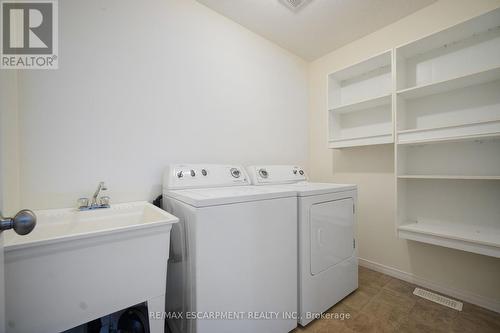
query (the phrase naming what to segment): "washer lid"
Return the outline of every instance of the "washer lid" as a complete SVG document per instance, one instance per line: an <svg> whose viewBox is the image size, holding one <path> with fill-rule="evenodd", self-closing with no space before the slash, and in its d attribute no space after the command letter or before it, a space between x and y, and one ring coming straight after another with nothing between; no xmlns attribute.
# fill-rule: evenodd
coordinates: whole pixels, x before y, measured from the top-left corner
<svg viewBox="0 0 500 333"><path fill-rule="evenodd" d="M274 187L240 186L235 186L233 187L203 188L197 189L171 190L164 193L165 196L174 198L185 203L195 207L203 207L237 203L254 201L287 197L295 197L296 193L293 189L289 189Z"/></svg>

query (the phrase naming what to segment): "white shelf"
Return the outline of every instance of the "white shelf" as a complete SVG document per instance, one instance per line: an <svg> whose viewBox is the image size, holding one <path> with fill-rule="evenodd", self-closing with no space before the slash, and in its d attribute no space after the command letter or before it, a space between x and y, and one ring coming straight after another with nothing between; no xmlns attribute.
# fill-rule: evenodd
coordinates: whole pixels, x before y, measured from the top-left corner
<svg viewBox="0 0 500 333"><path fill-rule="evenodd" d="M487 140L500 137L500 134L487 134L483 135L476 135L460 137L454 137L438 139L422 140L408 141L400 142L396 143L401 146L419 146L431 144L444 143L463 142L483 140Z"/></svg>
<svg viewBox="0 0 500 333"><path fill-rule="evenodd" d="M479 122L431 128L414 129L398 131L397 134L397 140L398 144L409 144L426 143L448 141L456 141L471 140L490 137L500 136L500 119L484 121Z"/></svg>
<svg viewBox="0 0 500 333"><path fill-rule="evenodd" d="M500 226L494 227L470 224L462 224L443 221L424 221L406 224L399 226L398 231L400 238L448 247L471 252L500 258Z"/></svg>
<svg viewBox="0 0 500 333"><path fill-rule="evenodd" d="M381 68L390 67L391 63L391 50L387 50L379 54L374 55L363 60L332 73L329 76L340 82L340 81L344 81L349 80L353 78L358 78L362 77L368 73L372 73L377 70Z"/></svg>
<svg viewBox="0 0 500 333"><path fill-rule="evenodd" d="M386 133L388 134L383 134L370 136L354 137L347 138L333 139L329 141L329 148L345 148L359 146L373 145L393 143L393 138L392 133Z"/></svg>
<svg viewBox="0 0 500 333"><path fill-rule="evenodd" d="M424 97L430 95L442 93L458 89L491 82L496 80L500 80L500 67L495 67L467 75L460 76L438 82L426 84L397 91L398 96L407 99L412 99Z"/></svg>
<svg viewBox="0 0 500 333"><path fill-rule="evenodd" d="M500 67L500 10L493 11L456 25L447 29L396 48L396 53L397 90L415 86L431 84L456 77L465 76L470 73L480 72L486 68Z"/></svg>
<svg viewBox="0 0 500 333"><path fill-rule="evenodd" d="M398 177L397 186L398 205L397 209L398 227L398 234L401 238L453 248L491 256L500 257L500 209L499 205L500 191L499 176L458 176L445 174L432 176L410 175L402 175L406 178Z"/></svg>
<svg viewBox="0 0 500 333"><path fill-rule="evenodd" d="M454 142L444 142L424 144L406 145L398 145L396 154L397 158L397 172L398 178L415 179L419 178L424 179L459 179L462 177L465 179L495 179L500 176L500 138L485 139Z"/></svg>
<svg viewBox="0 0 500 333"><path fill-rule="evenodd" d="M499 26L500 18L500 10L493 10L480 16L449 27L441 31L402 45L397 48L404 51L404 57L412 57L427 53L445 46L449 46L466 39L480 35L486 31L491 30Z"/></svg>
<svg viewBox="0 0 500 333"><path fill-rule="evenodd" d="M397 178L402 179L439 179L460 180L500 180L500 176L483 176L463 175L398 175Z"/></svg>
<svg viewBox="0 0 500 333"><path fill-rule="evenodd" d="M391 94L387 94L385 95L373 98L369 98L362 101L336 107L329 110L329 111L334 112L339 114L343 114L358 111L377 107L391 104Z"/></svg>

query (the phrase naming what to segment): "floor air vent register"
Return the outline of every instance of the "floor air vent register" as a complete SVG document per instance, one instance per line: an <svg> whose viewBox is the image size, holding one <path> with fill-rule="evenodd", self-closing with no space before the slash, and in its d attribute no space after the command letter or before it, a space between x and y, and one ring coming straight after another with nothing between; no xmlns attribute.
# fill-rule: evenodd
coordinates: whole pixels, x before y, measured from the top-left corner
<svg viewBox="0 0 500 333"><path fill-rule="evenodd" d="M418 296L431 301L448 307L454 309L458 311L462 311L463 303L435 293L420 288L416 288L413 292L414 295Z"/></svg>

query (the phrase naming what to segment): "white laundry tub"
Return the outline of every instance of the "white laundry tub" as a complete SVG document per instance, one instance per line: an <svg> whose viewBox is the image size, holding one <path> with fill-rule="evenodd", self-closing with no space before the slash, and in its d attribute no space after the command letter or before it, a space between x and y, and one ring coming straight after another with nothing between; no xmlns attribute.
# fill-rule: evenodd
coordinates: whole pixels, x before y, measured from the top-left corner
<svg viewBox="0 0 500 333"><path fill-rule="evenodd" d="M38 224L31 234L21 237L13 233L7 233L5 241L5 268L7 332L22 332L51 333L63 331L124 308L147 301L149 311L164 311L167 266L171 226L179 220L172 215L146 202L115 204L111 208L80 212L74 209L64 209L37 211ZM151 332L163 332L163 320L150 320Z"/></svg>

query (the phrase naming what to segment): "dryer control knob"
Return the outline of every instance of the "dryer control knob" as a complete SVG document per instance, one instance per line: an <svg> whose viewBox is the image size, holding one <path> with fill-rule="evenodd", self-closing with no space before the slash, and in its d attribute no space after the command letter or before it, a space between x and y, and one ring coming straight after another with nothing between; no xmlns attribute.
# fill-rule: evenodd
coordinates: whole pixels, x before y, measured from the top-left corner
<svg viewBox="0 0 500 333"><path fill-rule="evenodd" d="M303 170L299 170L299 174L302 175L304 175L304 171Z"/></svg>
<svg viewBox="0 0 500 333"><path fill-rule="evenodd" d="M207 170L206 169L202 169L201 172L203 176L207 176Z"/></svg>
<svg viewBox="0 0 500 333"><path fill-rule="evenodd" d="M196 174L194 170L190 170L190 174L193 178L194 176L195 178Z"/></svg>
<svg viewBox="0 0 500 333"><path fill-rule="evenodd" d="M177 174L178 179L179 178L182 178L184 176L183 171L179 171Z"/></svg>

